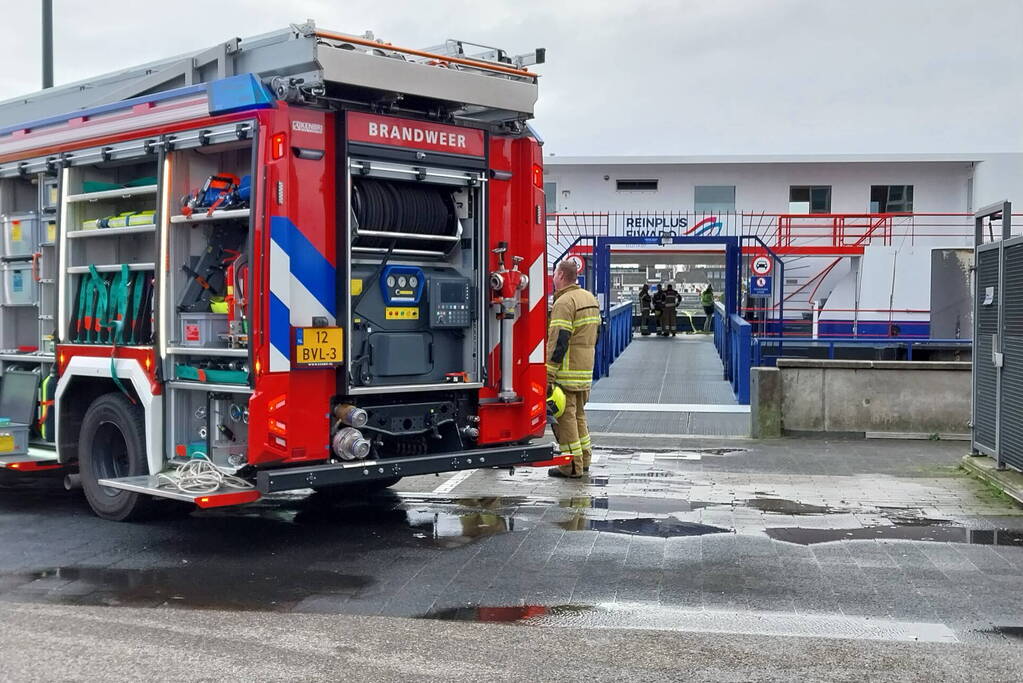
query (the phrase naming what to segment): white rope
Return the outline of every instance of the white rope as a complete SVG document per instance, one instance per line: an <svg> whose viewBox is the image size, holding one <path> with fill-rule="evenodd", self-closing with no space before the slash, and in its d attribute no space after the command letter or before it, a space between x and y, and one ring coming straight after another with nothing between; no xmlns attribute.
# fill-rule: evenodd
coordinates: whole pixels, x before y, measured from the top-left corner
<svg viewBox="0 0 1023 683"><path fill-rule="evenodd" d="M188 462L176 465L174 471L157 474L161 487L174 488L183 493L194 495L203 495L213 493L223 487L235 489L249 489L254 488L253 484L241 478L228 473L217 466L205 455L191 458Z"/></svg>

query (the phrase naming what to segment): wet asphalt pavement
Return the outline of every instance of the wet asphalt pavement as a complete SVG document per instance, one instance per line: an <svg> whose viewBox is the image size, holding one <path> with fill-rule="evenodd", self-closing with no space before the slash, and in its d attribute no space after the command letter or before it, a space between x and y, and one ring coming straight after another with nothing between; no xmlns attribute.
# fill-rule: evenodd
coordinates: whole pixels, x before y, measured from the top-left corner
<svg viewBox="0 0 1023 683"><path fill-rule="evenodd" d="M963 443L790 440L760 443L726 440L713 444L675 439L604 438L588 480L554 481L537 469L493 470L403 480L389 493L337 502L305 491L275 496L244 507L207 511L144 524L115 524L92 517L81 494L64 492L57 476L0 473L0 611L14 603L391 616L589 629L633 629L693 633L722 633L1019 647L1023 622L1023 511L957 470Z"/></svg>

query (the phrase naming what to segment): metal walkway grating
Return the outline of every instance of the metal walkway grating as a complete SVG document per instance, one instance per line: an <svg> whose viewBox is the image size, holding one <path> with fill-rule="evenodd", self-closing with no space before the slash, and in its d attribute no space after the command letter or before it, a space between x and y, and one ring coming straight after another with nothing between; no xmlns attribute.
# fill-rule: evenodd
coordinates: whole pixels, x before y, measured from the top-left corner
<svg viewBox="0 0 1023 683"><path fill-rule="evenodd" d="M595 404L619 404L624 407L637 404L701 404L702 411L652 412L625 410L587 410L593 432L607 432L685 435L749 436L750 418L748 413L718 413L713 410L713 405L732 406L738 405L729 383L723 379L723 368L710 335L695 335L671 338L651 337L636 337L611 367L610 374L594 384L589 401Z"/></svg>

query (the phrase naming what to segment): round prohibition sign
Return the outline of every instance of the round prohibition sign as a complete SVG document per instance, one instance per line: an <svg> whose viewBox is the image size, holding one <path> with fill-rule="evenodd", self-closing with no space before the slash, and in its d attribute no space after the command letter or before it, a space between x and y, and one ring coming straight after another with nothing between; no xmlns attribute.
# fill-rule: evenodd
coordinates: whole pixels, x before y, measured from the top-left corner
<svg viewBox="0 0 1023 683"><path fill-rule="evenodd" d="M585 261L582 256L574 255L570 255L566 260L573 263L576 266L577 272L582 273L585 269Z"/></svg>
<svg viewBox="0 0 1023 683"><path fill-rule="evenodd" d="M773 269L773 259L766 255L762 254L753 258L751 265L751 269L754 274L760 276L765 276L770 274Z"/></svg>

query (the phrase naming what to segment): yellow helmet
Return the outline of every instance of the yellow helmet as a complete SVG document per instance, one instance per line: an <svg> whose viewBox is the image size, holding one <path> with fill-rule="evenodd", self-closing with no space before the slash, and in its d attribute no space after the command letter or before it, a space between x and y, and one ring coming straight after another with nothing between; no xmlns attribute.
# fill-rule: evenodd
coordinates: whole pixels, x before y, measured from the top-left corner
<svg viewBox="0 0 1023 683"><path fill-rule="evenodd" d="M553 385L548 393L547 402L547 410L548 414L556 418L560 418L564 413L566 405L566 398L563 390L558 384Z"/></svg>

